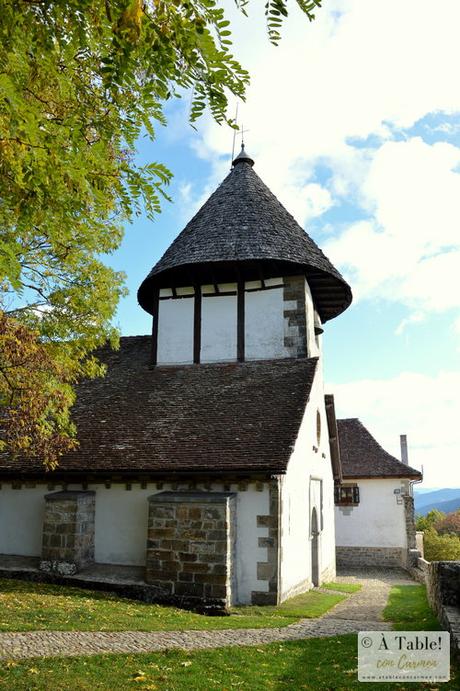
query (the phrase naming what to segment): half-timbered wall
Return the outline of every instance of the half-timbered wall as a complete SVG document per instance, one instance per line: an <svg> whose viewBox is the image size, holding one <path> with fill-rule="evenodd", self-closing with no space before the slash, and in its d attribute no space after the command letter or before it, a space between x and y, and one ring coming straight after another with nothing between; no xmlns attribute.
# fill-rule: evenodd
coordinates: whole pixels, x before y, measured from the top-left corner
<svg viewBox="0 0 460 691"><path fill-rule="evenodd" d="M215 362L236 361L237 357L237 298L235 285L235 295L204 295L202 299L201 346L200 361L205 363Z"/></svg>
<svg viewBox="0 0 460 691"><path fill-rule="evenodd" d="M283 286L266 290L257 290L246 292L245 299L245 356L246 360L272 359L289 357L289 352L284 343L284 312Z"/></svg>
<svg viewBox="0 0 460 691"><path fill-rule="evenodd" d="M193 362L193 340L194 318L194 297L182 297L175 299L160 300L159 305L158 354L158 364L188 364Z"/></svg>
<svg viewBox="0 0 460 691"><path fill-rule="evenodd" d="M314 356L320 355L320 344L315 332L315 310L310 290L305 276L295 276L240 283L179 287L175 289L163 289L159 291L158 328L154 330L154 339L157 338L156 361L159 365L242 361Z"/></svg>

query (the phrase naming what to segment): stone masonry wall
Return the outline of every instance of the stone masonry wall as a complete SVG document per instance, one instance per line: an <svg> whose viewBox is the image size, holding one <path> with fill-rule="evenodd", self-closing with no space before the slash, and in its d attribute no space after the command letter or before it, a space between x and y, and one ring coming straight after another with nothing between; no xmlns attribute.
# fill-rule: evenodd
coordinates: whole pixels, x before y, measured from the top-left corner
<svg viewBox="0 0 460 691"><path fill-rule="evenodd" d="M430 562L420 559L421 564L425 579L428 601L439 619L441 626L451 634L451 646L456 655L460 656L460 561L446 561Z"/></svg>
<svg viewBox="0 0 460 691"><path fill-rule="evenodd" d="M289 276L284 278L283 300L284 302L284 345L292 357L307 357L307 335L305 285L305 276Z"/></svg>
<svg viewBox="0 0 460 691"><path fill-rule="evenodd" d="M460 561L437 561L437 562L428 562L427 589L428 598L433 607L437 609L439 605L446 605L460 608Z"/></svg>
<svg viewBox="0 0 460 691"><path fill-rule="evenodd" d="M404 503L405 525L406 529L407 543L407 549L416 549L416 529L415 522L414 505L414 501L413 497L408 495L403 496Z"/></svg>
<svg viewBox="0 0 460 691"><path fill-rule="evenodd" d="M207 492L161 492L149 497L149 515L145 581L159 588L160 595L170 600L193 604L194 602L225 607L232 605L235 590L236 498L235 493Z"/></svg>
<svg viewBox="0 0 460 691"><path fill-rule="evenodd" d="M337 566L348 567L374 566L393 567L404 567L406 563L406 550L401 548L373 547L360 547L336 546L336 556Z"/></svg>
<svg viewBox="0 0 460 691"><path fill-rule="evenodd" d="M47 572L55 572L62 575L72 575L78 572L81 568L94 562L95 491L60 491L45 495L45 513L43 526L42 551L40 569Z"/></svg>

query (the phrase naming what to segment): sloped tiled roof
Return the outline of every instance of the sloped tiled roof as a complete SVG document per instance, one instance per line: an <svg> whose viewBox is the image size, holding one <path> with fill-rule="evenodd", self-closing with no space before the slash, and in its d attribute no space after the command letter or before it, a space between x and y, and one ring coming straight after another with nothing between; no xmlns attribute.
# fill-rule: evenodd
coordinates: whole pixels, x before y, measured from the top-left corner
<svg viewBox="0 0 460 691"><path fill-rule="evenodd" d="M107 376L80 384L73 417L78 427L79 449L63 457L56 472L111 473L178 473L198 471L285 472L298 433L316 369L317 359L264 361L243 363L150 368L148 364L151 339L147 336L122 338L120 351L105 350L100 357L108 366ZM25 474L42 473L42 465L10 460L4 454L0 459L0 475L21 470Z"/></svg>
<svg viewBox="0 0 460 691"><path fill-rule="evenodd" d="M342 470L344 479L351 478L396 477L417 479L423 477L419 471L406 465L383 449L361 422L358 418L337 419Z"/></svg>
<svg viewBox="0 0 460 691"><path fill-rule="evenodd" d="M236 157L233 169L171 245L143 282L138 293L139 304L148 312L152 312L153 285L168 286L168 277L175 276L176 284L179 276L189 283L200 280L198 272L205 269L219 281L222 272L228 271L230 265L238 265L238 274L250 278L248 266L264 274L272 272L272 277L297 273L306 273L316 306L323 321L333 318L346 309L352 300L349 286L324 254L267 187L252 168L252 159Z"/></svg>
<svg viewBox="0 0 460 691"><path fill-rule="evenodd" d="M331 394L326 394L324 398L325 402L326 413L328 428L331 459L334 480L337 482L341 482L343 477L342 472L340 453L339 438L335 408L334 396Z"/></svg>

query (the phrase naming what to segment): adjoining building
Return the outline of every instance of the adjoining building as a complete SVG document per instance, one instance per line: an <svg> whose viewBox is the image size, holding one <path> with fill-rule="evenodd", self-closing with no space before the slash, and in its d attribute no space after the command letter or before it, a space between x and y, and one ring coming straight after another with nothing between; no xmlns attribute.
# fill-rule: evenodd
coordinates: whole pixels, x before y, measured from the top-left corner
<svg viewBox="0 0 460 691"><path fill-rule="evenodd" d="M182 602L275 604L335 576L334 477L338 472L337 457L332 468L323 386L321 337L324 323L342 313L351 304L351 289L326 257L258 177L244 146L227 177L185 228L139 287L138 302L153 318L152 336L122 338L120 351L105 350L99 355L107 365L107 377L80 384L74 413L80 447L62 458L57 470L45 473L41 463L0 456L0 565L18 559L52 577L89 577L93 583L103 574L123 579L122 571L136 573L153 594Z"/></svg>
<svg viewBox="0 0 460 691"><path fill-rule="evenodd" d="M337 419L338 441L340 452L342 481L335 484L335 519L337 566L379 566L404 567L412 565L410 550L416 549L413 495L412 489L413 483L422 481L422 473L408 465L406 447L402 444L402 456L405 462L399 460L385 451L357 418Z"/></svg>

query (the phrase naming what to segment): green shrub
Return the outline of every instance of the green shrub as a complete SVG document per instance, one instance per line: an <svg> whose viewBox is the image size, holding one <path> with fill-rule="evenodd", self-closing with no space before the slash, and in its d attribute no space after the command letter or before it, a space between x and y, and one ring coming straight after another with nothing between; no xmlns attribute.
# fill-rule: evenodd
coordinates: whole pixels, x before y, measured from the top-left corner
<svg viewBox="0 0 460 691"><path fill-rule="evenodd" d="M444 519L446 515L442 512L436 509L434 509L425 516L418 516L416 523L416 529L419 531L425 531L429 529L434 527L436 523L437 523Z"/></svg>
<svg viewBox="0 0 460 691"><path fill-rule="evenodd" d="M452 534L439 535L434 528L428 528L424 533L424 556L427 561L460 560L460 537L456 535Z"/></svg>

